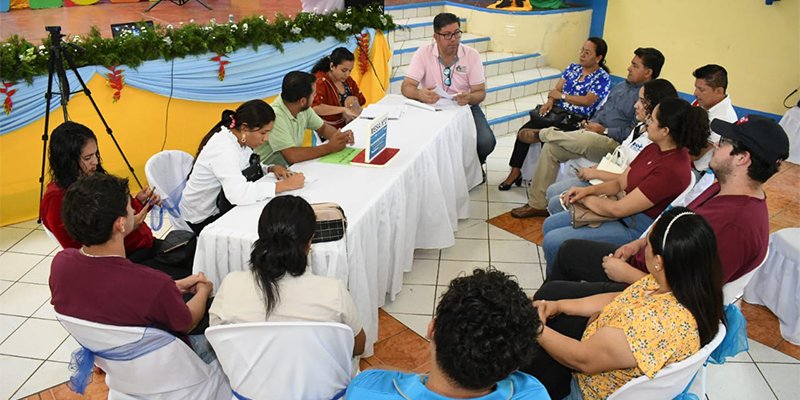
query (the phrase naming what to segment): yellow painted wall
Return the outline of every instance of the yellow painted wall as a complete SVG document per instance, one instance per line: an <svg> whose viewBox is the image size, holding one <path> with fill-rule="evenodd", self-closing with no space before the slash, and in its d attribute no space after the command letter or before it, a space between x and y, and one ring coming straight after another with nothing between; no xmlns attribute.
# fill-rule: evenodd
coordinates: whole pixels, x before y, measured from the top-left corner
<svg viewBox="0 0 800 400"><path fill-rule="evenodd" d="M102 76L95 74L87 84L94 98L140 180L145 184L144 165L150 156L161 150L163 142L165 149L180 149L194 155L201 138L219 119L222 111L227 108L235 109L239 104L205 103L174 99L169 104L168 124L166 118L168 98L128 86L123 89L120 101L114 104L111 99L113 91ZM19 130L0 136L0 226L35 218L37 214L40 167L44 118ZM130 178L132 191L138 190L120 155L85 95L79 93L70 100L68 108L72 120L88 126L97 135L104 166L110 173ZM60 107L50 114L50 131L63 122L63 114Z"/></svg>
<svg viewBox="0 0 800 400"><path fill-rule="evenodd" d="M512 15L487 12L455 6L447 5L445 11L467 19L466 29L469 33L488 36L492 37L490 51L529 53L537 52L546 55L548 63L553 68L562 69L571 63L577 60L580 48L589 35L592 14L591 10L551 14L535 15L528 14Z"/></svg>
<svg viewBox="0 0 800 400"><path fill-rule="evenodd" d="M679 91L692 93L694 80L690 73L698 67L710 63L722 65L729 71L729 89L734 105L777 114L786 112L781 102L789 92L800 85L800 3L796 0L778 1L768 7L763 0L614 0L608 2L604 36L609 45L608 63L614 73L621 76L629 63L634 49L641 46L656 47L664 53L667 61L661 75L675 84Z"/></svg>

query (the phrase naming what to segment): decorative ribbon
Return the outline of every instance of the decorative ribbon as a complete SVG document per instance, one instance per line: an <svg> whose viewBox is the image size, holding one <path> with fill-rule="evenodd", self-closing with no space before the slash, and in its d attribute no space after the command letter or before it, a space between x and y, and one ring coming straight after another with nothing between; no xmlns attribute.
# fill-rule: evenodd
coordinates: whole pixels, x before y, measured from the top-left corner
<svg viewBox="0 0 800 400"><path fill-rule="evenodd" d="M118 66L111 66L107 68L110 72L106 74L108 86L115 90L112 96L112 99L115 104L119 100L121 95L121 91L124 87L124 77L121 73L125 71L121 69L117 69Z"/></svg>
<svg viewBox="0 0 800 400"><path fill-rule="evenodd" d="M2 81L3 88L0 88L0 93L5 94L5 99L3 103L3 106L5 114L8 115L10 114L13 108L13 104L12 97L17 91L16 89L9 89L17 83L15 82L8 82Z"/></svg>
<svg viewBox="0 0 800 400"><path fill-rule="evenodd" d="M212 59L209 60L214 61L219 63L218 77L219 81L223 81L225 77L225 65L230 63L230 61L224 60L223 61L222 57L227 57L227 55L223 53L217 53L217 56L210 58Z"/></svg>
<svg viewBox="0 0 800 400"><path fill-rule="evenodd" d="M68 368L72 373L68 384L69 388L79 394L83 394L87 385L91 381L95 358L96 356L107 360L116 361L129 361L145 355L164 347L176 339L176 337L164 331L157 329L147 327L144 331L141 338L139 340L116 347L104 350L94 351L89 349L83 345L72 353L72 357Z"/></svg>

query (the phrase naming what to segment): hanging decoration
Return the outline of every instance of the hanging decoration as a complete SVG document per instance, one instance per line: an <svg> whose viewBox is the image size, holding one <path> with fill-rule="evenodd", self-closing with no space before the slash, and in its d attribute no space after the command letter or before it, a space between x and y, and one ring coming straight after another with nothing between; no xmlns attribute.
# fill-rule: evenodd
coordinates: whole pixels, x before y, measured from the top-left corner
<svg viewBox="0 0 800 400"><path fill-rule="evenodd" d="M0 94L5 94L5 99L3 103L3 106L5 114L8 115L10 114L13 108L13 104L12 97L18 90L10 88L16 84L16 82L7 82L3 81L2 83L3 87L0 90Z"/></svg>
<svg viewBox="0 0 800 400"><path fill-rule="evenodd" d="M230 61L221 59L228 56L224 53L217 53L217 56L210 59L210 61L218 62L219 64L218 77L219 81L223 81L225 77L225 65L230 64Z"/></svg>
<svg viewBox="0 0 800 400"><path fill-rule="evenodd" d="M107 81L107 85L115 91L112 96L113 103L116 103L120 99L121 95L121 91L124 87L124 77L121 73L125 71L121 69L117 69L117 66L111 66L107 68L112 72L106 73Z"/></svg>
<svg viewBox="0 0 800 400"><path fill-rule="evenodd" d="M357 46L356 50L359 67L362 75L366 73L368 69L369 57L369 50L370 36L368 32L365 32L357 34Z"/></svg>

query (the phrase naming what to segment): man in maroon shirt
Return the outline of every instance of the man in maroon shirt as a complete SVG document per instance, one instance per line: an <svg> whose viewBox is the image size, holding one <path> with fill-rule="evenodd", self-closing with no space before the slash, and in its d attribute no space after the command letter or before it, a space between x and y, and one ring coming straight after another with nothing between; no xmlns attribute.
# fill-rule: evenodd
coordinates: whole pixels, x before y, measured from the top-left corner
<svg viewBox="0 0 800 400"><path fill-rule="evenodd" d="M778 171L780 163L789 156L789 137L773 119L751 115L743 118L734 124L717 119L711 122L711 128L722 137L709 164L719 180L692 201L688 207L707 220L716 234L725 283L735 280L760 265L766 255L768 243L769 227L766 197L762 185ZM561 247L547 281L573 281L559 283L558 291L567 292L570 296L581 297L602 292L619 291L645 275L644 254L645 239L639 239L619 247L604 243L581 240L566 241Z"/></svg>
<svg viewBox="0 0 800 400"><path fill-rule="evenodd" d="M126 258L124 239L133 230L135 217L131 203L127 180L104 174L94 174L81 178L70 186L65 195L63 219L68 234L84 245L79 249L68 248L59 252L52 262L49 282L55 311L61 314L98 323L121 326L153 326L175 333L188 333L196 328L206 313L206 305L213 286L201 273L174 281L165 273L134 263ZM184 304L184 294L193 296Z"/></svg>

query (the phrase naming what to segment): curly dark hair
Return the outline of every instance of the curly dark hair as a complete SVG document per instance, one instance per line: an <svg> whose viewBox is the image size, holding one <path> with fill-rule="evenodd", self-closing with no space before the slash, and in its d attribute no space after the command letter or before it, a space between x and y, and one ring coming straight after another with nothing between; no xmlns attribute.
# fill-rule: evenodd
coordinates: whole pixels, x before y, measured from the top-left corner
<svg viewBox="0 0 800 400"><path fill-rule="evenodd" d="M54 129L51 135L49 146L49 173L51 181L56 183L61 188L66 189L70 187L82 174L80 166L80 158L83 147L90 141L98 142L95 134L87 127L79 123L68 121L63 123ZM98 150L97 157L99 161L95 172L106 173L102 166L102 161Z"/></svg>
<svg viewBox="0 0 800 400"><path fill-rule="evenodd" d="M700 155L702 150L708 143L708 139L710 131L709 124L708 115L706 111L700 107L693 107L685 100L673 97L668 97L661 100L658 104L659 111L654 118L660 127L664 127L669 128L669 134L675 142L678 148L686 148L690 155L696 156Z"/></svg>
<svg viewBox="0 0 800 400"><path fill-rule="evenodd" d="M81 177L67 189L62 206L62 219L66 229L70 236L84 245L89 246L106 243L112 236L113 225L117 218L127 216L127 208L130 197L128 179L98 173Z"/></svg>
<svg viewBox="0 0 800 400"><path fill-rule="evenodd" d="M536 339L541 329L541 323L531 301L516 282L507 274L490 267L486 270L475 269L472 275L459 277L451 281L436 309L433 339L436 350L436 363L448 378L463 388L473 390L489 388L531 360L537 349Z"/></svg>

